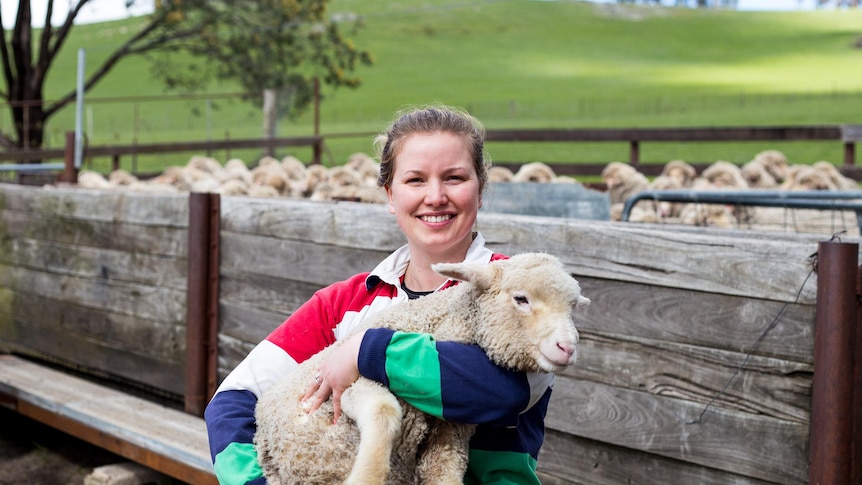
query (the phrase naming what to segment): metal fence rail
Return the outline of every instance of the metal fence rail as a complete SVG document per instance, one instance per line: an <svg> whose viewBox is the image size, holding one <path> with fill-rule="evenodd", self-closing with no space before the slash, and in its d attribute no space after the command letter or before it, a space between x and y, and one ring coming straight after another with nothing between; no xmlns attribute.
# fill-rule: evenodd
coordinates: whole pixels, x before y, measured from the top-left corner
<svg viewBox="0 0 862 485"><path fill-rule="evenodd" d="M770 190L745 190L724 191L712 190L703 191L689 190L650 190L641 192L627 199L624 204L621 220L628 221L632 208L640 201L645 200L675 202L771 207L826 210L846 210L855 211L858 225L862 228L862 191L792 191Z"/></svg>

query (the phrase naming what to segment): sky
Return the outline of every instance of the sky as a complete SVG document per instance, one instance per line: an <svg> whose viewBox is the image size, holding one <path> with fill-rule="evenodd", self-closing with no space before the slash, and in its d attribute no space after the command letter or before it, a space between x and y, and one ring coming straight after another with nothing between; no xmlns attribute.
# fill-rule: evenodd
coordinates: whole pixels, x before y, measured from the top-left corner
<svg viewBox="0 0 862 485"><path fill-rule="evenodd" d="M76 20L76 24L97 22L121 19L150 12L153 5L153 0L136 0L134 6L128 10L125 6L125 0L92 0L81 12ZM752 11L770 11L809 10L814 8L816 0L738 0L738 9ZM12 28L17 11L18 1L7 1L1 4L4 28ZM47 0L32 0L31 6L34 25L41 28L47 6ZM59 23L66 17L68 4L78 0L55 0L54 5L54 24ZM591 0L601 2L607 2L615 0Z"/></svg>

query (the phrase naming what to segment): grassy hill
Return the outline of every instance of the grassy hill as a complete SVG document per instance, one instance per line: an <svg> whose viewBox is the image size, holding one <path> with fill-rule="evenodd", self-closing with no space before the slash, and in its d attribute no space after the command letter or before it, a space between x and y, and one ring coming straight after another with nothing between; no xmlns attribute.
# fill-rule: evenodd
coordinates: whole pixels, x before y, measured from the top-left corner
<svg viewBox="0 0 862 485"><path fill-rule="evenodd" d="M352 39L375 55L375 65L359 69L364 84L358 89L323 90L320 130L324 135L377 132L401 105L440 102L466 107L490 128L712 126L862 123L862 49L856 46L862 36L862 11L746 12L600 4L577 1L541 1L513 0L458 2L451 0L387 2L376 0L334 0L329 10L333 13L355 12L363 16L366 25ZM135 57L122 61L87 97L86 126L92 144L261 136L261 110L235 98L215 96L238 91L234 85L212 85L212 98L144 100L135 97L166 94L150 77L148 60ZM839 143L793 143L781 146L746 143L643 144L642 158L659 164L676 157L699 162L722 159L743 163L763 148L781 148L796 164L825 159L839 163L843 152ZM88 71L143 22L140 18L76 27L51 75L47 97L56 97L74 88L77 49L86 48ZM627 144L497 144L487 146L492 158L499 161L600 162L627 158ZM328 140L328 163L342 163L351 152L371 150L370 136L352 136ZM278 133L283 136L311 134L311 117L309 112L297 121L282 120ZM53 145L62 144L62 132L73 128L71 108L49 122ZM142 168L186 161L186 154L180 160L161 158L141 160ZM9 125L8 114L0 117L0 130ZM256 154L231 154L253 161Z"/></svg>

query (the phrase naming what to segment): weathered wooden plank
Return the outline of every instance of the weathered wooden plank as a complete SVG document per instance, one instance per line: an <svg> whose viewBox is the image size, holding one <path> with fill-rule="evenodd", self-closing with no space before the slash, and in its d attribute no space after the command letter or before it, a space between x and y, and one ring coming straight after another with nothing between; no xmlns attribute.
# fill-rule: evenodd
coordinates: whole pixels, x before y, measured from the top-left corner
<svg viewBox="0 0 862 485"><path fill-rule="evenodd" d="M598 221L561 220L541 217L508 216L504 219L489 215L478 223L493 249L509 254L530 251L542 251L558 255L575 275L741 296L784 301L796 301L796 293L810 271L809 256L818 249L815 243L803 244L758 239L753 241L725 236L718 230L702 234L691 234ZM812 304L816 296L816 285L810 281L803 290L798 302Z"/></svg>
<svg viewBox="0 0 862 485"><path fill-rule="evenodd" d="M185 363L158 358L152 355L130 351L126 346L117 346L51 326L44 326L32 321L14 321L5 321L0 324L0 337L6 349L22 354L60 363L65 366L100 376L123 381L130 385L141 386L167 394L172 394L175 399L180 399L184 394L185 385L184 376Z"/></svg>
<svg viewBox="0 0 862 485"><path fill-rule="evenodd" d="M281 315L279 322L312 297L313 293L322 287L321 285L308 283L253 273L226 273L222 272L220 278L220 293L219 297L221 304L225 304L255 308L273 314ZM245 323L249 325L257 325L270 326L273 322L265 320L256 322L252 321ZM231 328L222 323L222 331Z"/></svg>
<svg viewBox="0 0 862 485"><path fill-rule="evenodd" d="M188 227L188 194L165 194L139 193L128 191L91 190L74 187L45 189L9 184L1 184L0 191L3 199L0 203L1 209L47 214L55 214L60 217L94 221L111 222L121 221L143 225Z"/></svg>
<svg viewBox="0 0 862 485"><path fill-rule="evenodd" d="M95 345L101 345L167 362L178 366L185 361L185 323L171 323L149 320L136 316L122 315L101 310L58 301L30 293L16 292L3 288L0 292L0 299L14 303L0 306L0 322L33 322L32 325L41 328L49 328ZM56 347L66 346L67 342L63 338L53 342ZM11 332L10 338L31 333ZM12 313L6 313L10 308Z"/></svg>
<svg viewBox="0 0 862 485"><path fill-rule="evenodd" d="M220 334L240 340L249 344L255 344L267 337L269 333L285 320L289 315L246 306L231 304L223 301L220 306Z"/></svg>
<svg viewBox="0 0 862 485"><path fill-rule="evenodd" d="M809 420L813 366L806 364L671 342L649 340L619 335L597 334L582 332L577 363L561 373L579 380L599 382L616 387L676 398L704 405L759 414L807 424Z"/></svg>
<svg viewBox="0 0 862 485"><path fill-rule="evenodd" d="M80 432L82 438L95 440L100 445L160 470L196 483L215 483L209 454L206 427L203 419L76 377L8 355L0 357L0 393L16 398L18 410L28 415L58 425L68 432ZM162 457L154 460L150 454Z"/></svg>
<svg viewBox="0 0 862 485"><path fill-rule="evenodd" d="M806 483L808 460L807 447L808 425L712 407L700 418L705 405L672 398L618 388L603 384L572 379L564 375L559 375L555 386L552 405L546 420L546 427L576 436L586 438L763 480L785 484Z"/></svg>
<svg viewBox="0 0 862 485"><path fill-rule="evenodd" d="M559 256L576 275L780 301L796 301L796 293L810 271L809 256L816 251L818 237L782 236L744 238L736 230L732 235L719 229L690 233L655 227L608 222L492 214L485 214L477 222L494 250L508 254L531 251L545 251ZM305 201L282 200L270 201L259 199L242 203L224 198L222 228L227 232L246 232L337 247L364 248L386 252L396 247L402 240L393 218L380 205L352 203L323 204ZM799 298L800 303L811 304L816 296L815 283L809 280Z"/></svg>
<svg viewBox="0 0 862 485"><path fill-rule="evenodd" d="M549 481L543 478L543 484L614 485L631 484L648 485L688 484L709 485L764 485L771 483L732 473L682 462L626 448L606 444L599 441L589 440L550 429L546 431L545 440L539 456L538 471L549 477Z"/></svg>
<svg viewBox="0 0 862 485"><path fill-rule="evenodd" d="M670 288L586 277L578 277L585 295L591 299L591 304L578 314L577 326L580 330L608 334L612 333L650 339L663 340L744 352L807 363L813 363L813 337L816 307L747 297L725 295L678 288Z"/></svg>
<svg viewBox="0 0 862 485"><path fill-rule="evenodd" d="M177 323L186 321L186 292L177 289L127 282L120 282L107 278L90 279L33 270L0 264L0 286L23 292L41 295L42 297L130 316L136 316L144 319Z"/></svg>
<svg viewBox="0 0 862 485"><path fill-rule="evenodd" d="M287 239L262 238L223 231L221 235L222 252L221 263L221 273L243 272L255 273L323 286L342 280L358 273L372 270L389 252L341 246L324 245L320 243Z"/></svg>
<svg viewBox="0 0 862 485"><path fill-rule="evenodd" d="M318 244L390 252L407 242L398 228L394 218L383 204L368 204L348 202L326 202L286 199L253 199L238 197L223 197L221 202L222 214L221 228L227 232L243 232L282 239L301 240Z"/></svg>
<svg viewBox="0 0 862 485"><path fill-rule="evenodd" d="M58 274L100 280L107 280L173 288L185 291L187 284L187 262L185 258L174 258L138 252L123 251L114 249L89 247L76 244L57 243L41 240L25 238L15 238L10 242L11 250L0 252L0 262L16 266Z"/></svg>
<svg viewBox="0 0 862 485"><path fill-rule="evenodd" d="M218 345L219 349L217 366L218 368L219 382L245 358L257 342L253 344L248 342L231 337L220 333L218 339Z"/></svg>
<svg viewBox="0 0 862 485"><path fill-rule="evenodd" d="M28 238L72 245L148 254L169 257L186 258L188 229L164 226L149 226L120 222L106 222L75 219L48 214L2 210L0 214L0 235L7 239Z"/></svg>

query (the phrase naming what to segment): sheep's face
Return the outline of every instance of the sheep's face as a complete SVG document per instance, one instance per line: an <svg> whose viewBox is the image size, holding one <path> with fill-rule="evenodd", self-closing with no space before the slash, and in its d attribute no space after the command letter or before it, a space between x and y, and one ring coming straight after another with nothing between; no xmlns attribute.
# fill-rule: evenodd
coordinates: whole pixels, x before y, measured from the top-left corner
<svg viewBox="0 0 862 485"><path fill-rule="evenodd" d="M454 272L444 271L447 276L470 282L480 290L479 301L483 321L479 324L480 344L492 359L499 364L522 370L554 372L574 363L577 357L578 333L574 324L574 310L588 304L590 300L582 296L579 284L564 268L558 259L547 254L527 253L486 265L446 265L459 268Z"/></svg>

